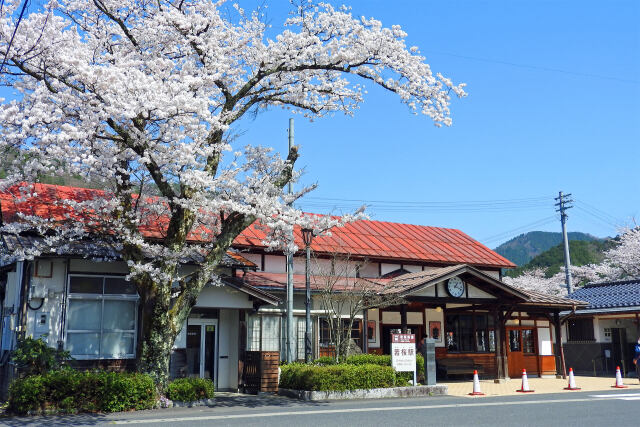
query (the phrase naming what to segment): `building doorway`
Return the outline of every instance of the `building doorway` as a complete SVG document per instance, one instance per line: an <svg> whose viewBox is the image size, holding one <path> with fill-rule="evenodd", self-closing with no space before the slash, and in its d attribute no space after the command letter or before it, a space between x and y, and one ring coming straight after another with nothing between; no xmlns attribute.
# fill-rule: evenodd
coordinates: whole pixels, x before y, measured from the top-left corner
<svg viewBox="0 0 640 427"><path fill-rule="evenodd" d="M217 329L217 319L189 319L187 326L186 348L187 366L187 377L205 378L212 379L217 387L217 360L216 356L218 344Z"/></svg>

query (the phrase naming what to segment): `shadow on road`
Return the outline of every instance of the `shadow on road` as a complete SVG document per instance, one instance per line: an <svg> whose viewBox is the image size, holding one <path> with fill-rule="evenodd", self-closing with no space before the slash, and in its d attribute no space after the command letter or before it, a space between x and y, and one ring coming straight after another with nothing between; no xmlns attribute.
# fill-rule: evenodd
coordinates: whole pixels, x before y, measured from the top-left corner
<svg viewBox="0 0 640 427"><path fill-rule="evenodd" d="M0 425L13 426L32 426L36 425L59 426L67 426L72 424L93 425L103 424L109 421L104 414L78 414L74 415L63 415L20 417L14 417L0 418Z"/></svg>

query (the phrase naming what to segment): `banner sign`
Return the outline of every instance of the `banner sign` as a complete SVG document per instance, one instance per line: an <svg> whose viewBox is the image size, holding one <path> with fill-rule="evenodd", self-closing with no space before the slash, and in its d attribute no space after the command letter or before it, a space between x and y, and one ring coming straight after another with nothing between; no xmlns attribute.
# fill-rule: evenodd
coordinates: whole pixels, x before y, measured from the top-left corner
<svg viewBox="0 0 640 427"><path fill-rule="evenodd" d="M392 366L398 372L406 372L408 371L415 372L416 368L416 349L415 334L391 334L391 344Z"/></svg>

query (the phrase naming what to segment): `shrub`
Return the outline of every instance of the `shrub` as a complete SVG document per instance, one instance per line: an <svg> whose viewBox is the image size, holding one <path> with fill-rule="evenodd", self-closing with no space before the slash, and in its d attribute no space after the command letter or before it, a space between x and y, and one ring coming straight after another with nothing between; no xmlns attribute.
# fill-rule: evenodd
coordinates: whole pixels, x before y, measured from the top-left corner
<svg viewBox="0 0 640 427"><path fill-rule="evenodd" d="M148 375L135 373L121 373L100 371L90 372L80 372L70 369L64 369L40 375L35 375L15 380L11 385L9 391L9 402L8 410L13 413L24 414L31 412L112 412L136 409L150 409L155 403L155 385L152 378Z"/></svg>
<svg viewBox="0 0 640 427"><path fill-rule="evenodd" d="M180 378L169 383L167 390L167 397L172 400L181 401L194 401L209 398L213 398L214 394L214 384L210 379L194 378Z"/></svg>
<svg viewBox="0 0 640 427"><path fill-rule="evenodd" d="M391 366L391 355L361 354L359 355L354 355L346 358L345 363L357 365L366 364L374 364L384 366ZM424 357L420 354L416 354L416 361L417 375L418 379L424 379ZM402 379L405 383L413 379L413 372L398 372L397 376ZM400 382L398 382L399 386Z"/></svg>
<svg viewBox="0 0 640 427"><path fill-rule="evenodd" d="M331 365L335 365L337 360L333 357L327 356L322 356L321 358L315 359L313 363L317 365L323 365L321 366Z"/></svg>
<svg viewBox="0 0 640 427"><path fill-rule="evenodd" d="M17 347L12 356L12 358L18 368L21 375L34 375L43 374L51 370L59 369L67 361L71 359L70 353L67 351L55 349L47 345L41 338L35 339L29 337L18 339Z"/></svg>
<svg viewBox="0 0 640 427"><path fill-rule="evenodd" d="M347 364L331 365L327 366L309 365L294 363L283 367L280 380L280 387L299 390L332 391L344 391L348 390L393 387L395 383L395 372L391 367L372 364L365 364L359 365Z"/></svg>

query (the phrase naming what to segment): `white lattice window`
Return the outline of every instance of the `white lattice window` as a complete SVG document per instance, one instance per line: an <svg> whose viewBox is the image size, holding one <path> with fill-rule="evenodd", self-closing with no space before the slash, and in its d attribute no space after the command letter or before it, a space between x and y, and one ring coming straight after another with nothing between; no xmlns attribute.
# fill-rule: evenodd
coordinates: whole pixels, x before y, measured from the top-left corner
<svg viewBox="0 0 640 427"><path fill-rule="evenodd" d="M114 359L135 358L138 296L135 287L132 283L125 280L123 276L102 276L70 275L68 283L68 293L65 347L75 359Z"/></svg>

